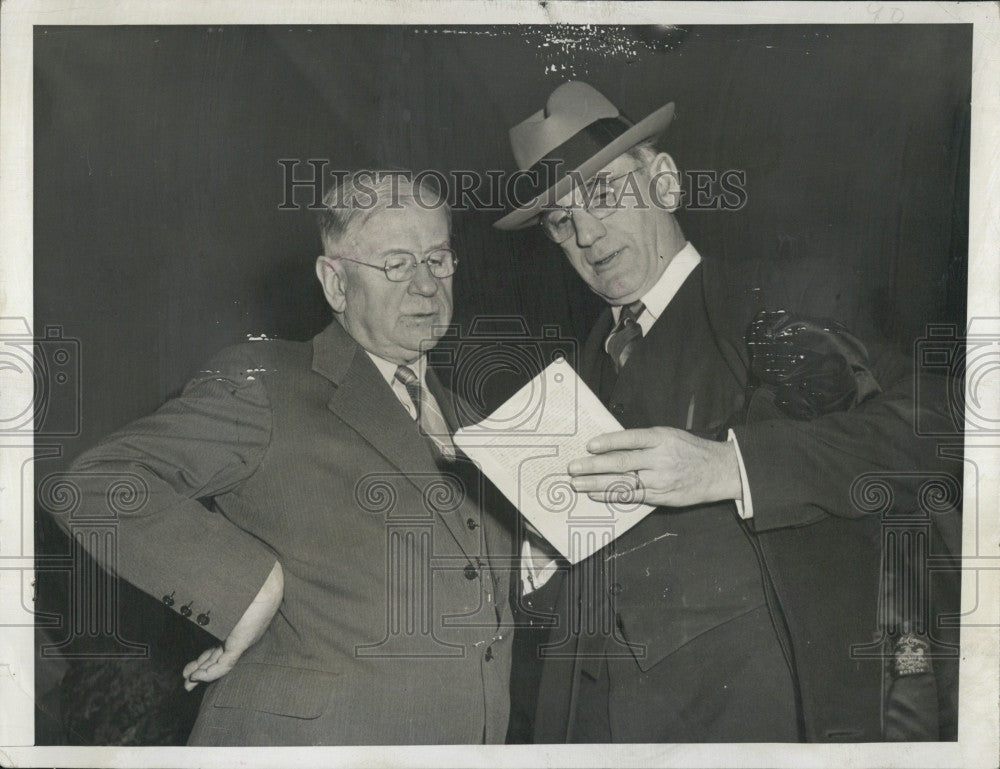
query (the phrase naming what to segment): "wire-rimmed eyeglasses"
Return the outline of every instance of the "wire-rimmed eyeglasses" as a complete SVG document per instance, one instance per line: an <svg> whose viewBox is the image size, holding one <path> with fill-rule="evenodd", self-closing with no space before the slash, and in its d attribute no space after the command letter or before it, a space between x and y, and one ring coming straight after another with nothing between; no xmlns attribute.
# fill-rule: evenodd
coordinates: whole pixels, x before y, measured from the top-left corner
<svg viewBox="0 0 1000 769"><path fill-rule="evenodd" d="M620 182L641 168L641 166L609 179L599 174L592 184L583 192L584 198L583 205L550 207L543 211L539 219L539 223L548 238L558 244L564 242L574 234L575 228L573 221L574 211L584 210L596 219L603 220L618 210L622 196L624 185Z"/></svg>
<svg viewBox="0 0 1000 769"><path fill-rule="evenodd" d="M414 253L404 251L394 252L386 256L382 265L374 264L343 256L339 257L340 259L383 271L387 279L393 282L405 282L411 280L420 264L426 264L432 276L439 279L447 278L455 274L458 262L455 252L449 248L437 248L425 254L423 259L418 259Z"/></svg>

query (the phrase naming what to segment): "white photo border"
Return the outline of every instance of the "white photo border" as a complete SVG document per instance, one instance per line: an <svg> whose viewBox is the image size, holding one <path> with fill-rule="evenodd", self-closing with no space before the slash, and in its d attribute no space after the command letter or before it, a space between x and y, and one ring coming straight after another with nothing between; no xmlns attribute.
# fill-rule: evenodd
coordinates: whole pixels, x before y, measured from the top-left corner
<svg viewBox="0 0 1000 769"><path fill-rule="evenodd" d="M20 519L21 510L32 510L31 440L0 442L0 746L0 764L11 766L248 767L296 766L519 767L558 766L685 766L997 767L1000 757L998 646L1000 622L1000 515L1000 446L967 436L965 453L980 469L979 477L967 472L963 550L963 611L959 741L954 743L818 745L628 745L261 748L105 748L33 747L33 627L22 622L32 601L32 525ZM565 23L624 24L961 23L973 25L968 318L1000 319L1000 24L996 3L826 2L669 3L653 2L490 2L471 0L424 2L418 0L249 2L184 0L35 1L6 0L0 18L0 317L32 318L32 200L32 29L33 25L270 24L546 24ZM31 376L13 384L14 397L31 397ZM1000 392L982 412L1000 418Z"/></svg>

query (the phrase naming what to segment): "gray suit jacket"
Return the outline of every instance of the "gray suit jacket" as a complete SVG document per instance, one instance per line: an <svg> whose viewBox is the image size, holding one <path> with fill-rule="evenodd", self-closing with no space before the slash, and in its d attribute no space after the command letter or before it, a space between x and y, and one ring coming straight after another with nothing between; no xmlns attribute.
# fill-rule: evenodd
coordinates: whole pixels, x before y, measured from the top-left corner
<svg viewBox="0 0 1000 769"><path fill-rule="evenodd" d="M430 446L363 350L335 322L309 343L259 342L226 349L177 397L150 416L134 422L80 457L71 469L81 505L59 521L71 531L78 516L108 516L114 524L114 548L95 542L88 547L101 562L224 640L258 590L277 559L286 577L283 603L263 638L244 655L235 669L208 689L190 742L209 745L472 743L503 741L508 717L511 617L507 604L509 537L498 521L481 511L485 482L463 461L439 468ZM447 416L453 416L451 396L432 379L428 382ZM132 489L120 505L122 488Z"/></svg>

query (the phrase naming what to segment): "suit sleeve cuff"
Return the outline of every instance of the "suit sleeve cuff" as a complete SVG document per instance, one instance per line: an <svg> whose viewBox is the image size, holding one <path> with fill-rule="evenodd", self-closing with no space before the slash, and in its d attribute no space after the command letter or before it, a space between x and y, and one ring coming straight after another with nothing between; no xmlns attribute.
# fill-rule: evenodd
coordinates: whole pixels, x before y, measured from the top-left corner
<svg viewBox="0 0 1000 769"><path fill-rule="evenodd" d="M737 439L734 431L730 429L727 436L727 440L733 443L736 453L738 463L742 493L741 499L734 500L737 512L740 518L745 520L753 518L753 507L748 478L746 469Z"/></svg>

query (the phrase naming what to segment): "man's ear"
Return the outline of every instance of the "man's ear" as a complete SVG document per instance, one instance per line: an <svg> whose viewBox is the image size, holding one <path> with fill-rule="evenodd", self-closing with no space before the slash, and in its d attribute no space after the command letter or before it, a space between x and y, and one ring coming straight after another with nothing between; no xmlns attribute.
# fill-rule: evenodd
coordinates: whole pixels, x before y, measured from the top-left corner
<svg viewBox="0 0 1000 769"><path fill-rule="evenodd" d="M651 173L653 201L656 206L671 213L677 210L681 205L683 192L677 167L670 155L664 152L659 152L650 166Z"/></svg>
<svg viewBox="0 0 1000 769"><path fill-rule="evenodd" d="M338 260L325 255L317 257L316 266L316 274L322 286L327 302L336 313L343 313L347 305L345 278L342 265Z"/></svg>

